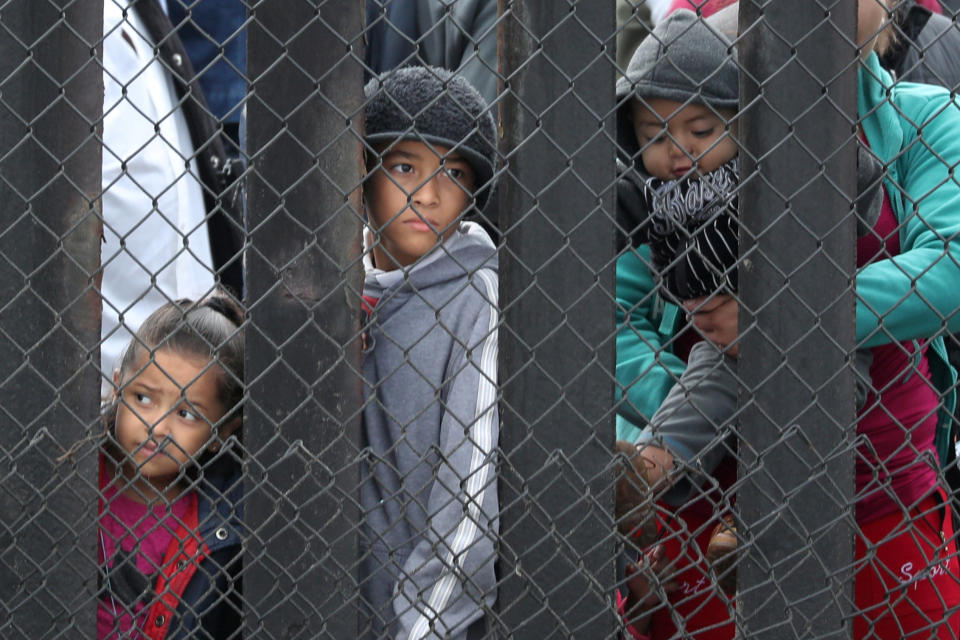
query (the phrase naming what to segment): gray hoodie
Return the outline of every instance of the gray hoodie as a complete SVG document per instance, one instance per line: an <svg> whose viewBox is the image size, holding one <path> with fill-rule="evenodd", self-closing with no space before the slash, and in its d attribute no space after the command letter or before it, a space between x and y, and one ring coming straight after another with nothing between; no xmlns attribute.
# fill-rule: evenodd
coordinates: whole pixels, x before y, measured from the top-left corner
<svg viewBox="0 0 960 640"><path fill-rule="evenodd" d="M467 638L481 635L485 621L482 614L495 600L494 545L499 523L495 462L499 423L497 407L497 259L495 246L479 225L464 222L455 234L409 269L386 272L368 268L363 296L377 300L366 325L364 430L366 459L361 495L364 518L362 541L361 592L371 621L362 636L397 638Z"/></svg>

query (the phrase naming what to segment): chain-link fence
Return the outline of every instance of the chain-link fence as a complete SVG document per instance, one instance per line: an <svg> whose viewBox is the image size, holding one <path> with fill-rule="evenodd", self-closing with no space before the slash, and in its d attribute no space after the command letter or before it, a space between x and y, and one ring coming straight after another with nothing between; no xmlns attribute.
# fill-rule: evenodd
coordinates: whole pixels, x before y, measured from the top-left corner
<svg viewBox="0 0 960 640"><path fill-rule="evenodd" d="M724 1L340 0L0 0L0 271L0 514L0 638L734 638L954 638L960 635L960 578L955 541L955 332L960 331L960 104L960 29L955 2L866 0Z"/></svg>

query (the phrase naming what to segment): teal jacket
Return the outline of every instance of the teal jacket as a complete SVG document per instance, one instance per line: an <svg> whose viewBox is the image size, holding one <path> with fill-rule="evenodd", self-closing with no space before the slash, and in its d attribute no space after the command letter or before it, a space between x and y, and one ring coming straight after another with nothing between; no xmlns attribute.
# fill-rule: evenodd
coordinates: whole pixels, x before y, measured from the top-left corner
<svg viewBox="0 0 960 640"><path fill-rule="evenodd" d="M894 341L930 340L929 358L934 382L943 395L936 447L942 459L949 445L951 417L955 404L956 373L947 363L943 334L960 330L960 186L951 169L960 166L960 105L952 102L948 91L938 87L903 82L895 84L873 53L862 63L858 78L859 114L870 148L887 167L885 186L900 226L901 254L863 267L856 275L856 335L859 347L871 347ZM649 270L649 249L645 247L625 252L617 262L617 378L619 394L616 437L633 441L683 370L684 363L672 353L671 341L683 317L675 306L664 302L656 293L655 282Z"/></svg>

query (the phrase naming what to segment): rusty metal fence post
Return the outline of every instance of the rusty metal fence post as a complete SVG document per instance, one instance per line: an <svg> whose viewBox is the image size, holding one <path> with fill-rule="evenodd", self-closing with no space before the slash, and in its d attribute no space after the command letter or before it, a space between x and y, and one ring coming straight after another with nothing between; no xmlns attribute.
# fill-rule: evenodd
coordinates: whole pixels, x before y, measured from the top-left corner
<svg viewBox="0 0 960 640"><path fill-rule="evenodd" d="M501 634L521 638L596 638L614 635L613 583L616 548L612 518L613 499L609 469L614 439L614 360L613 261L614 147L611 143L615 68L610 61L615 7L613 2L564 3L502 0L500 50L503 91L501 109L505 170L500 183L500 227L503 234L500 271L502 424L500 585L497 608Z"/></svg>
<svg viewBox="0 0 960 640"><path fill-rule="evenodd" d="M738 633L750 638L851 638L853 571L854 376L849 361L854 345L855 216L850 214L856 191L856 53L852 44L857 15L856 2L832 3L829 11L817 0L776 3L742 0L740 6L741 117L739 123L744 182L741 198L741 338L739 370L742 385L741 480L737 503L746 542L739 575Z"/></svg>
<svg viewBox="0 0 960 640"><path fill-rule="evenodd" d="M62 0L54 2L13 2L0 7L0 242L0 483L0 636L10 639L52 637L71 627L82 638L95 634L97 578L96 532L97 520L97 459L100 305L95 278L99 267L100 224L97 213L101 170L99 133L103 94L102 68L98 62L103 21L101 0L79 3Z"/></svg>
<svg viewBox="0 0 960 640"><path fill-rule="evenodd" d="M295 3L272 0L251 6L248 43L249 115L248 240L246 255L248 326L247 333L246 474L246 546L244 581L247 636L266 638L319 637L347 639L357 638L357 586L359 466L357 462L361 392L359 324L362 269L360 261L360 146L357 131L362 98L362 6L347 0Z"/></svg>

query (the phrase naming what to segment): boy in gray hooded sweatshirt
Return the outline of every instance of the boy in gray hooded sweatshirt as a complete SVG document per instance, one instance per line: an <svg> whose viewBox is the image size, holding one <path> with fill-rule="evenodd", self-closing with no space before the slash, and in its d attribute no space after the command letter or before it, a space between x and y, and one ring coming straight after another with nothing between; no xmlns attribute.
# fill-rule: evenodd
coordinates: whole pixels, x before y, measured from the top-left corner
<svg viewBox="0 0 960 640"><path fill-rule="evenodd" d="M461 219L473 206L481 211L493 187L496 135L493 118L481 96L466 81L440 68L402 68L370 81L365 88L367 165L364 199L368 226L364 302L367 313L364 367L365 393L363 428L366 458L361 494L363 513L361 595L369 616L362 636L381 638L472 638L484 634L484 611L495 601L494 544L499 523L495 463L499 424L496 402L497 325L497 256L495 246L481 226Z"/></svg>

